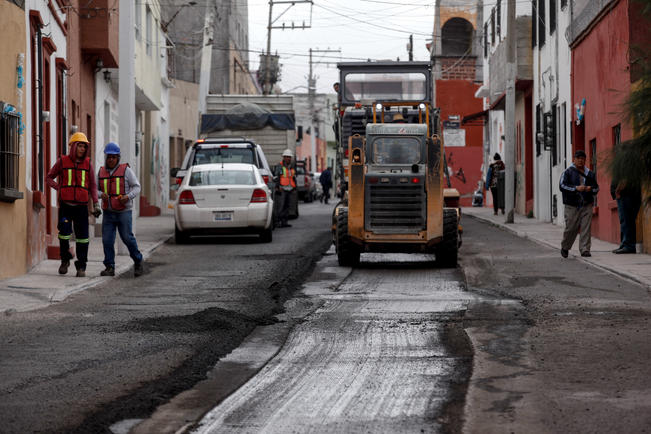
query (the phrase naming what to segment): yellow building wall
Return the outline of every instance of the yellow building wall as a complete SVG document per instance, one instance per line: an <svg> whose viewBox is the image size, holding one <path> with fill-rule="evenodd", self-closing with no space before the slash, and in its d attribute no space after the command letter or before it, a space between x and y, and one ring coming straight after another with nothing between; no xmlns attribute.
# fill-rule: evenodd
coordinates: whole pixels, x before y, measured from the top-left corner
<svg viewBox="0 0 651 434"><path fill-rule="evenodd" d="M0 46L0 73L0 101L13 105L25 112L25 97L19 102L17 83L17 75L18 55L26 53L26 42L25 11L11 2L0 2L0 27L6 36ZM26 273L26 199L19 199L12 203L0 201L0 253L0 279ZM25 163L24 148L21 148L21 154L19 162L19 190L25 194Z"/></svg>

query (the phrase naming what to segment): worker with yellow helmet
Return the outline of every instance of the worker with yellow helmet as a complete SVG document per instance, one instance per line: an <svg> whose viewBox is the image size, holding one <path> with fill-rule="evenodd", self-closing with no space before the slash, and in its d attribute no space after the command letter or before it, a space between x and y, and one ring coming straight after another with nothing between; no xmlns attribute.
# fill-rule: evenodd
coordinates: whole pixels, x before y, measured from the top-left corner
<svg viewBox="0 0 651 434"><path fill-rule="evenodd" d="M88 205L91 198L94 206L93 214L98 217L101 213L98 202L98 196L94 169L89 156L89 140L83 132L76 132L69 138L69 151L67 155L61 155L47 174L47 184L58 192L58 235L60 247L61 265L58 270L60 274L66 274L72 258L70 251L70 241L74 230L76 245L76 253L77 259L75 263L77 277L84 277L86 268L89 238L89 216Z"/></svg>

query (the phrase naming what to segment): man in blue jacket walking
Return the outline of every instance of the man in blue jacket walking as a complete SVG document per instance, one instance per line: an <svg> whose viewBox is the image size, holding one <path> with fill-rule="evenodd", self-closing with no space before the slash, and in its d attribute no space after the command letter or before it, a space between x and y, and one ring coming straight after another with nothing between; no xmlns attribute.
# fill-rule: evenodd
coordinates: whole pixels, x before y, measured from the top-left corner
<svg viewBox="0 0 651 434"><path fill-rule="evenodd" d="M560 188L565 208L565 228L561 245L561 254L565 259L580 231L579 249L582 257L590 257L591 239L591 224L593 209L594 197L599 191L595 173L589 170L585 165L586 155L583 150L577 150L574 155L573 164L563 172L560 181Z"/></svg>

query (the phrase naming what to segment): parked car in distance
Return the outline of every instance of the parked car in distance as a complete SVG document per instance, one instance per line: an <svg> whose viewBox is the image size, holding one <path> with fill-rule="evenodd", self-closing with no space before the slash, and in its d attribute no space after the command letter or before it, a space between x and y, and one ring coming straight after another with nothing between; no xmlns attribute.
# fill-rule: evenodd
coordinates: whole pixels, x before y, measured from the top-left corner
<svg viewBox="0 0 651 434"><path fill-rule="evenodd" d="M224 163L246 163L255 165L259 170L262 177L270 190L274 192L275 186L272 172L261 146L249 139L240 137L235 137L231 138L212 138L200 139L187 149L181 168L171 170L175 174L176 184L180 185L183 179L190 167L203 164Z"/></svg>
<svg viewBox="0 0 651 434"><path fill-rule="evenodd" d="M263 179L258 168L251 164L229 163L205 164L191 166L181 184L175 208L175 239L178 244L186 243L191 235L250 234L258 234L262 242L271 242L273 226L273 203L272 194Z"/></svg>
<svg viewBox="0 0 651 434"><path fill-rule="evenodd" d="M296 175L298 198L307 202L312 202L316 197L316 186L314 181L313 174L308 173L306 169L306 162L303 160L298 160L296 163Z"/></svg>

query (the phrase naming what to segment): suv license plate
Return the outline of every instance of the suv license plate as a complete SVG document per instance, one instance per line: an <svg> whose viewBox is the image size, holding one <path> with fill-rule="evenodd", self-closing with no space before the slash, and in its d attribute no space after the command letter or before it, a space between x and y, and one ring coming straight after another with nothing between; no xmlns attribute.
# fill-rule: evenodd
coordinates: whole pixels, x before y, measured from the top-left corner
<svg viewBox="0 0 651 434"><path fill-rule="evenodd" d="M233 219L233 212L228 211L230 212L214 212L214 220L217 221L232 221Z"/></svg>

